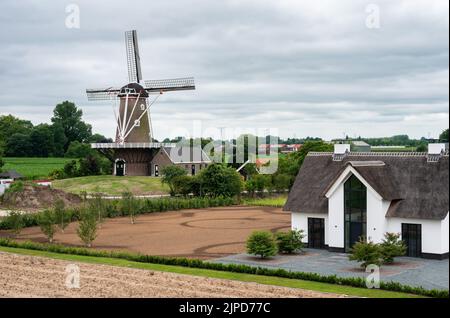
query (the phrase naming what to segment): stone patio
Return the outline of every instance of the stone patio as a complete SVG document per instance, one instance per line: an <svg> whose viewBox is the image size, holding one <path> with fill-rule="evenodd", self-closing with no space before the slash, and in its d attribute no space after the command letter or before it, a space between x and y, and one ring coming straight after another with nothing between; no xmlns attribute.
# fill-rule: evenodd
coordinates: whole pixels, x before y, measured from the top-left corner
<svg viewBox="0 0 450 318"><path fill-rule="evenodd" d="M312 249L305 249L302 254L292 255L278 255L272 258L266 260L262 260L256 257L245 254L241 254L231 255L223 258L215 259L213 262L241 264L271 268L282 268L290 271L309 272L318 273L324 275L336 275L342 277L365 277L369 275L362 270L357 262L348 260L348 254L330 252L326 250ZM383 265L381 268L381 280L386 282L393 281L412 286L421 286L427 289L449 289L449 260L433 260L418 258L398 257L393 265Z"/></svg>

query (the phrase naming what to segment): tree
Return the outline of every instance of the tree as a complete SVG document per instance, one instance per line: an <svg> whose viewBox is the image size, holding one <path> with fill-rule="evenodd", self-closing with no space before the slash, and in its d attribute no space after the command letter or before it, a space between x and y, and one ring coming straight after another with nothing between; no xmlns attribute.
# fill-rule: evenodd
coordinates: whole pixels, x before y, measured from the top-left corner
<svg viewBox="0 0 450 318"><path fill-rule="evenodd" d="M33 127L33 124L29 121L20 119L11 115L4 115L0 117L0 140L7 141L9 137L17 133L28 135L30 134Z"/></svg>
<svg viewBox="0 0 450 318"><path fill-rule="evenodd" d="M423 142L419 144L416 149L417 152L427 152L428 147L426 143Z"/></svg>
<svg viewBox="0 0 450 318"><path fill-rule="evenodd" d="M280 232L276 233L275 238L277 242L278 250L281 253L292 254L292 253L301 251L303 249L304 245L302 241L305 236L303 230L291 230L287 232Z"/></svg>
<svg viewBox="0 0 450 318"><path fill-rule="evenodd" d="M395 257L402 256L406 255L407 248L405 244L401 239L399 233L385 233L383 241L380 245L381 249L381 255L384 263L393 263Z"/></svg>
<svg viewBox="0 0 450 318"><path fill-rule="evenodd" d="M9 212L7 217L5 218L3 222L7 224L12 231L12 234L15 236L19 235L21 231L25 225L24 218L22 214L22 213L13 210Z"/></svg>
<svg viewBox="0 0 450 318"><path fill-rule="evenodd" d="M55 218L58 225L61 230L63 234L66 227L67 227L70 221L70 218L65 208L65 204L63 200L61 199L57 199L54 204L53 211L54 209Z"/></svg>
<svg viewBox="0 0 450 318"><path fill-rule="evenodd" d="M15 133L7 139L6 149L5 152L6 156L11 157L24 157L31 156L33 151L33 147L31 143L30 136L26 134L20 133Z"/></svg>
<svg viewBox="0 0 450 318"><path fill-rule="evenodd" d="M290 188L293 178L292 176L285 174L275 174L273 177L273 181L272 181L274 189L279 192L287 190Z"/></svg>
<svg viewBox="0 0 450 318"><path fill-rule="evenodd" d="M84 158L90 155L94 155L95 151L91 148L90 144L82 143L78 141L72 141L69 146L65 154L65 157L70 158Z"/></svg>
<svg viewBox="0 0 450 318"><path fill-rule="evenodd" d="M129 215L131 224L135 224L138 206L137 207L137 202L132 192L127 191L122 193L121 207L123 215Z"/></svg>
<svg viewBox="0 0 450 318"><path fill-rule="evenodd" d="M382 256L380 246L370 241L365 241L362 237L359 241L354 244L352 249L350 250L349 259L362 263L359 265L363 268L366 268L367 266L372 264L380 266L382 262Z"/></svg>
<svg viewBox="0 0 450 318"><path fill-rule="evenodd" d="M77 233L79 237L86 247L91 247L93 242L97 236L97 232L98 222L96 212L86 209L82 211L78 229L77 228Z"/></svg>
<svg viewBox="0 0 450 318"><path fill-rule="evenodd" d="M187 175L187 174L186 170L178 166L169 165L169 166L164 167L161 172L162 176L161 180L163 184L167 184L169 187L171 197L175 195L174 182L173 182L176 177Z"/></svg>
<svg viewBox="0 0 450 318"><path fill-rule="evenodd" d="M41 124L34 127L31 132L30 137L30 142L32 146L32 155L38 157L44 157L53 156L54 150L54 145L53 130L51 126L47 124Z"/></svg>
<svg viewBox="0 0 450 318"><path fill-rule="evenodd" d="M203 194L215 197L221 196L226 197L232 197L240 194L242 190L243 186L242 182L241 177L237 171L233 168L227 167L223 164L210 164L207 168L202 170L199 175L198 175L201 181L202 190Z"/></svg>
<svg viewBox="0 0 450 318"><path fill-rule="evenodd" d="M276 255L277 251L277 247L276 242L271 232L265 231L256 231L251 234L247 240L247 244L246 245L248 254L257 255L261 257L261 258L265 258Z"/></svg>
<svg viewBox="0 0 450 318"><path fill-rule="evenodd" d="M440 143L441 142L448 143L449 141L449 129L444 130L440 135L439 138Z"/></svg>
<svg viewBox="0 0 450 318"><path fill-rule="evenodd" d="M90 210L97 214L97 220L99 224L103 221L103 218L106 212L106 207L105 200L102 193L100 193L98 187L97 187L96 191L92 196L91 200L89 200L89 206Z"/></svg>
<svg viewBox="0 0 450 318"><path fill-rule="evenodd" d="M60 125L64 129L64 134L67 140L64 146L64 149L66 152L69 146L72 141L77 141L82 142L86 141L91 137L92 133L92 127L88 124L82 121L82 117L83 113L81 109L78 109L74 103L68 101L64 101L63 103L57 104L53 112L53 116L51 119L52 123Z"/></svg>
<svg viewBox="0 0 450 318"><path fill-rule="evenodd" d="M53 135L53 143L54 145L53 156L58 157L63 157L65 153L65 149L64 148L66 144L68 139L66 137L64 132L64 128L62 127L61 123L57 122L58 123L53 123L52 127Z"/></svg>
<svg viewBox="0 0 450 318"><path fill-rule="evenodd" d="M110 138L108 138L100 134L96 133L97 134L93 134L88 140L89 143L110 143L114 141Z"/></svg>
<svg viewBox="0 0 450 318"><path fill-rule="evenodd" d="M71 161L66 163L63 168L63 176L67 178L70 178L78 176L78 170L77 163L75 160L71 160Z"/></svg>
<svg viewBox="0 0 450 318"><path fill-rule="evenodd" d="M5 164L4 160L0 157L0 172L2 172L2 169Z"/></svg>
<svg viewBox="0 0 450 318"><path fill-rule="evenodd" d="M38 224L40 228L43 233L47 238L49 243L53 243L53 238L56 231L55 222L56 224L56 219L54 211L49 209L47 209L42 212L39 215L37 219Z"/></svg>

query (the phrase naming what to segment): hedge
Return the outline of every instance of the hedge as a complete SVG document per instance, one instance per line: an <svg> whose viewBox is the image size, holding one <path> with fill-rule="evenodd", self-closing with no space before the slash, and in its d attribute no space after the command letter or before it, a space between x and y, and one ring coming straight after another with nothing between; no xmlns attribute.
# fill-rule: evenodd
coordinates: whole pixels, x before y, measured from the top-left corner
<svg viewBox="0 0 450 318"><path fill-rule="evenodd" d="M250 274L304 280L362 288L366 288L366 283L364 278L360 277L339 277L335 275L330 275L326 276L315 273L301 272L294 272L281 269L270 269L245 265L231 264L213 263L195 259L164 257L124 252L106 251L74 247L70 247L54 244L44 244L32 242L18 242L7 239L0 239L0 246L50 252L64 254L122 259L136 262L178 266L194 268ZM449 298L449 290L428 290L421 287L415 287L404 285L392 281L390 282L380 282L380 289L390 291L400 292L430 297L437 298Z"/></svg>
<svg viewBox="0 0 450 318"><path fill-rule="evenodd" d="M199 209L213 207L228 206L237 204L237 200L235 198L223 197L196 197L194 198L169 198L147 199L136 199L136 215L159 212L174 211L185 209ZM104 217L111 218L129 215L121 209L120 199L110 200L103 199L105 206L105 213ZM23 214L23 219L24 227L38 226L37 220L41 212L38 213L28 214ZM70 215L71 221L78 221L83 207L65 209ZM8 216L0 220L0 230L7 230L11 229L11 225L9 223Z"/></svg>

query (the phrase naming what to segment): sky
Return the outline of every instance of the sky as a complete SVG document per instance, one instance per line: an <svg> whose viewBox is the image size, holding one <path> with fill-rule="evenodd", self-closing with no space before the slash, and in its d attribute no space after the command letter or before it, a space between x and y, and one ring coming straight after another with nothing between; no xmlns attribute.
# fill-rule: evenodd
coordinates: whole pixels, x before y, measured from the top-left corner
<svg viewBox="0 0 450 318"><path fill-rule="evenodd" d="M189 131L195 136L212 134L220 126L229 134L239 131L272 131L284 138L314 136L326 139L357 136L376 137L405 134L415 138L438 137L440 132L448 127L449 115L449 2L445 0L397 0L393 1L327 0L306 1L294 0L205 0L99 1L2 0L0 14L0 114L12 114L36 123L49 122L54 106L61 101L70 100L83 110L84 120L92 124L94 131L112 137L115 131L114 117L111 102L88 102L84 89L126 85L127 77L124 31L137 29L144 80L194 76L197 90L166 93L151 108L154 134L157 139L177 136ZM79 26L74 18L79 8Z"/></svg>

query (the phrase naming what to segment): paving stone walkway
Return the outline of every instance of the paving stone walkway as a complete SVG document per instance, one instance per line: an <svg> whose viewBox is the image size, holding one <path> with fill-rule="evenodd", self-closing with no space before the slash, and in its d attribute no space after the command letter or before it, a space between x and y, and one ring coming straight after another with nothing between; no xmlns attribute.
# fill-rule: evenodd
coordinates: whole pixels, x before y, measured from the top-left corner
<svg viewBox="0 0 450 318"><path fill-rule="evenodd" d="M328 252L327 250L305 249L304 253L297 255L279 255L267 260L263 260L246 254L237 254L214 260L215 262L241 264L271 268L281 268L292 271L311 272L318 273L324 275L335 275L343 277L366 277L368 274L363 271L356 262L348 260L348 254ZM449 289L449 260L432 260L419 258L399 257L394 264L381 266L380 276L382 281L395 281L406 285L415 286L421 286L427 289Z"/></svg>

